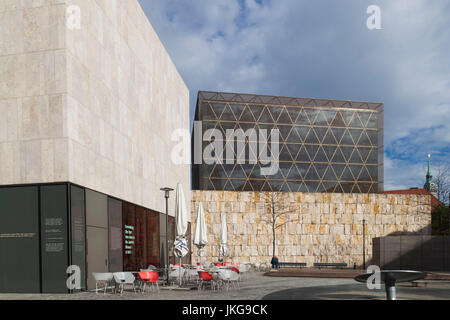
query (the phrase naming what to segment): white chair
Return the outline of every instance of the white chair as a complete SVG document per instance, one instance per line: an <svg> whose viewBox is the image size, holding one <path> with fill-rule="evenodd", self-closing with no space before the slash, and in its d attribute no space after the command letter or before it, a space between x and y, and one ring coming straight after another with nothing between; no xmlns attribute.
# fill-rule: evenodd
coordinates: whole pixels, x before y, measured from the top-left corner
<svg viewBox="0 0 450 320"><path fill-rule="evenodd" d="M122 296L125 284L126 285L132 285L133 287L134 292L136 293L135 280L135 276L130 272L117 272L113 274L115 280L118 285L119 283L119 288L121 296Z"/></svg>
<svg viewBox="0 0 450 320"><path fill-rule="evenodd" d="M246 271L247 273L247 268L245 264L241 264L237 267L240 272L241 277L240 278L242 281L245 276Z"/></svg>
<svg viewBox="0 0 450 320"><path fill-rule="evenodd" d="M178 282L179 282L180 275L182 280L185 272L185 269L181 267L181 271L179 266L173 266L169 272L169 282L173 283Z"/></svg>
<svg viewBox="0 0 450 320"><path fill-rule="evenodd" d="M231 274L233 271L229 269L224 268L220 268L217 274L218 278L219 289L225 287L227 291L229 290L231 282Z"/></svg>
<svg viewBox="0 0 450 320"><path fill-rule="evenodd" d="M240 289L239 282L241 278L240 273L237 272L233 270L230 270L231 274L230 272L229 284L231 285L232 284L238 289Z"/></svg>
<svg viewBox="0 0 450 320"><path fill-rule="evenodd" d="M194 282L198 285L199 280L198 271L197 269L189 269L185 271L184 276L185 274L185 279L189 282Z"/></svg>
<svg viewBox="0 0 450 320"><path fill-rule="evenodd" d="M96 288L95 290L98 295L99 285L104 284L104 288L103 289L105 295L110 282L111 281L113 280L113 274L111 273L94 273L93 271L92 275L93 275L96 282Z"/></svg>
<svg viewBox="0 0 450 320"><path fill-rule="evenodd" d="M242 263L244 264L240 264L237 268L239 269L240 273L240 278L242 281L244 277L247 278L248 274L251 269L251 265L247 263Z"/></svg>

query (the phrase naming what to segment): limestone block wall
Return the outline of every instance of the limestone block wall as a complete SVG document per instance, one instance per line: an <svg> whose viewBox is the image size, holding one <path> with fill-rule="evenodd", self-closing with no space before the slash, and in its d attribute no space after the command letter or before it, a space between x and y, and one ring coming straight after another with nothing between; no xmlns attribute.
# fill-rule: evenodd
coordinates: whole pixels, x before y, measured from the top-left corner
<svg viewBox="0 0 450 320"><path fill-rule="evenodd" d="M363 260L363 219L365 220L366 262L370 263L372 252L372 238L400 234L414 234L429 235L431 219L430 197L414 195L355 194L295 193L282 193L280 200L288 209L289 213L282 218L288 222L276 231L276 254L283 262L306 262L309 267L315 262L345 262L351 267L355 262L360 266ZM220 215L225 213L228 226L228 244L229 254L228 261L259 263L269 263L272 256L272 226L268 221L270 193L258 192L237 192L193 191L191 207L192 234L194 234L197 205L201 200L204 206L208 230L208 244L205 249L203 261L217 261L220 241ZM193 263L199 260L197 249L193 244Z"/></svg>
<svg viewBox="0 0 450 320"><path fill-rule="evenodd" d="M190 199L190 165L176 165L171 160L171 149L177 143L171 141L171 135L177 129L186 129L189 133L189 91L137 0L66 0L66 4L79 6L81 14L81 30L67 30L67 93L69 176L72 181L91 188L161 212L165 212L165 201L160 188L167 186L174 188L178 182L183 184L186 199ZM171 197L173 207L175 196Z"/></svg>
<svg viewBox="0 0 450 320"><path fill-rule="evenodd" d="M0 184L4 185L43 182L68 181L68 149L67 128L64 121L66 114L65 110L67 85L66 59L65 6L62 1L52 0L31 1L27 0L0 0L0 175Z"/></svg>
<svg viewBox="0 0 450 320"><path fill-rule="evenodd" d="M178 141L171 141L171 135L177 129L184 129L189 133L189 91L137 0L0 0L0 133L0 185L69 181L154 210L165 211L165 202L160 188L167 186L174 188L179 181L183 184L186 198L190 198L190 165L176 165L171 160L171 149ZM73 6L80 8L80 28L68 28L66 22L68 8Z"/></svg>

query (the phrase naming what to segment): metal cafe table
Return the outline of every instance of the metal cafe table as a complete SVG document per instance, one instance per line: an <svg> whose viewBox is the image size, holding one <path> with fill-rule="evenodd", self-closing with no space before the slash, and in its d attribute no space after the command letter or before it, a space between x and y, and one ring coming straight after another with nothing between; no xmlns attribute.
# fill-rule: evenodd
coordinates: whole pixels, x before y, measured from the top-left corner
<svg viewBox="0 0 450 320"><path fill-rule="evenodd" d="M410 282L423 279L427 276L427 273L425 272L406 270L380 270L380 280L385 284L386 296L387 300L396 300L396 283L406 282ZM367 283L368 278L374 275L374 273L366 273L368 274L357 275L354 279L359 282Z"/></svg>

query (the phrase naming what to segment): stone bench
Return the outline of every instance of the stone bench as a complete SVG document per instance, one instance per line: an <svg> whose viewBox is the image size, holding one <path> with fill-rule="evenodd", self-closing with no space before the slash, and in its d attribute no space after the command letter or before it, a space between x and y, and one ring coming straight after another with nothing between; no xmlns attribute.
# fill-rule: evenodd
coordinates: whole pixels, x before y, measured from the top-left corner
<svg viewBox="0 0 450 320"><path fill-rule="evenodd" d="M314 263L314 267L319 268L329 267L340 268L345 268L347 267L347 263Z"/></svg>
<svg viewBox="0 0 450 320"><path fill-rule="evenodd" d="M280 267L278 268L287 267L305 267L308 265L305 263L289 262L279 262L278 266Z"/></svg>

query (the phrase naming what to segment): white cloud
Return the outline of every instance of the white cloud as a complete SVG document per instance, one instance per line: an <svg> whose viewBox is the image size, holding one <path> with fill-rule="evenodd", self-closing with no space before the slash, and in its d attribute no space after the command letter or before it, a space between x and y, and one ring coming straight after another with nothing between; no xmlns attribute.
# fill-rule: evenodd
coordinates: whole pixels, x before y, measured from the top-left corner
<svg viewBox="0 0 450 320"><path fill-rule="evenodd" d="M366 8L374 2L366 0L317 1L301 0L264 1L262 6L254 0L245 0L245 11L236 0L191 0L140 0L152 23L180 71L191 91L192 112L198 90L211 90L296 96L385 102L385 146L387 150L385 176L386 186L414 186L423 181L423 172L416 172L424 156L430 151L444 158L450 156L450 37L449 2L444 0L427 1L391 0L376 1L381 8L382 30L367 30L366 25Z"/></svg>

